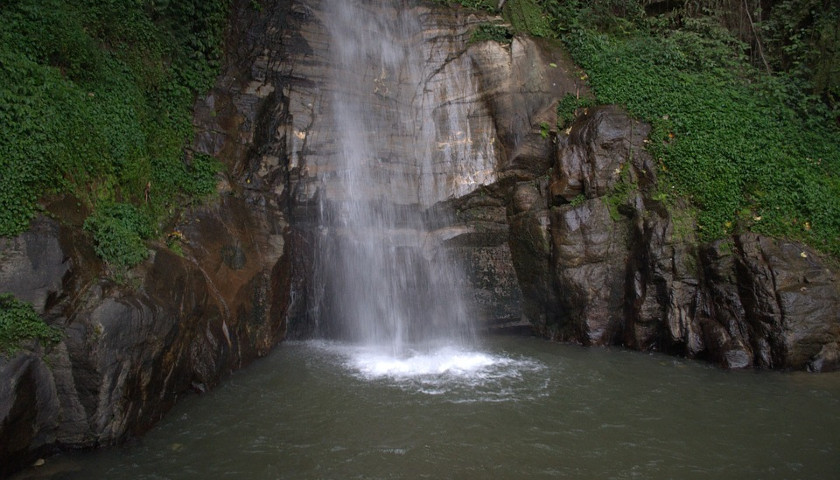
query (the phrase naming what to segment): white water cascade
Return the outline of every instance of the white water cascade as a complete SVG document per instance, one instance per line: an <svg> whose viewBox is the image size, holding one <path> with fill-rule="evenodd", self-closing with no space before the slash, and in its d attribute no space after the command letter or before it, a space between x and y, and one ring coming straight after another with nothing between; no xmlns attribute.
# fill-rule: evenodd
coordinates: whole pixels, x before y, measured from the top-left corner
<svg viewBox="0 0 840 480"><path fill-rule="evenodd" d="M331 111L336 140L334 164L320 173L321 248L318 271L324 286L321 315L329 319L326 335L367 347L385 350L398 357L433 352L445 347L470 345L474 336L468 303L463 297L464 275L441 245L447 234L434 230L445 224L440 208L430 208L442 200L470 191L478 183L487 182L484 165L494 157L493 142L470 129L469 112L451 100L475 95L476 87L467 70L442 80L426 66L434 55L447 55L425 43L416 7L411 1L327 0L323 22L329 34L333 78L329 79Z"/></svg>

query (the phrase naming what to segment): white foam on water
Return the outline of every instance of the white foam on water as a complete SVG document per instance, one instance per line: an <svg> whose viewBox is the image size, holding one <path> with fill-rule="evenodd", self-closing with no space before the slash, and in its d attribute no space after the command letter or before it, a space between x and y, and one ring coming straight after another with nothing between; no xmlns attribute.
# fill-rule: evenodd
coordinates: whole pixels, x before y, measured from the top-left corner
<svg viewBox="0 0 840 480"><path fill-rule="evenodd" d="M446 348L428 353L410 353L405 356L394 356L383 352L371 351L359 351L349 358L348 365L364 377L370 379L376 379L385 377L395 379L442 375L447 375L457 377L467 377L480 375L488 369L500 363L502 359L480 352L462 351L451 348Z"/></svg>
<svg viewBox="0 0 840 480"><path fill-rule="evenodd" d="M338 356L341 365L352 375L361 380L389 384L405 390L431 396L443 397L455 403L482 401L494 402L540 396L540 391L549 388L546 381L538 392L533 391L533 382L527 380L532 376L545 376L545 366L541 363L525 357L515 357L504 354L484 352L457 347L445 347L430 351L409 350L402 354L396 355L385 349L332 343L318 342L317 347Z"/></svg>

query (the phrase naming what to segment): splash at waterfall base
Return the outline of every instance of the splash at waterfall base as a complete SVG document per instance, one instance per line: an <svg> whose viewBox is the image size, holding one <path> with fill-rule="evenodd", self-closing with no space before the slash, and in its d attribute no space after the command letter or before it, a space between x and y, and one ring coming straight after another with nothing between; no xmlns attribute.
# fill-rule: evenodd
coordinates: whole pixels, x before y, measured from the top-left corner
<svg viewBox="0 0 840 480"><path fill-rule="evenodd" d="M330 292L373 287L352 275L330 273L323 263L377 259L348 252L347 241L388 247L392 266L457 264L462 273L427 291L412 311L438 308L455 291L481 329L523 321L548 338L590 345L620 345L707 360L731 369L751 367L829 371L840 367L840 297L834 263L800 244L745 233L710 244L698 242L676 207L657 200L656 167L643 148L648 128L610 106L581 111L569 131L542 132L541 125L556 125L555 103L567 94L588 95L577 70L554 44L518 36L508 45L468 42L473 29L490 19L474 12L407 2L405 13L418 21L412 44L422 48L423 86L414 97L427 98L420 123L435 139L420 156L400 126L405 119L386 115L375 131L394 152L378 152L373 161L394 180L387 188L411 193L388 209L393 222L380 235L391 243L369 243L356 225L348 231L339 214L347 193L334 181L347 173L337 162L346 143L332 121L333 93L328 80L334 67L323 1L277 0L256 11L245 0L235 3L224 72L213 91L196 103L196 151L216 156L228 166L219 202L185 212L176 228L184 235L182 258L162 244L149 245L155 254L135 271L132 289L105 278L80 225L41 218L28 233L2 243L0 287L33 304L46 321L64 328L65 340L51 348L37 346L0 361L0 464L15 469L56 448L81 448L115 444L154 425L184 391L207 390L287 337L363 338L354 324L340 321L347 297ZM358 99L388 111L402 87L395 72L378 70ZM391 276L411 283L399 288L424 291L432 272L415 276ZM421 182L401 161L431 157ZM362 182L366 197L353 201L367 203L382 196L382 184ZM69 199L46 206L58 218L64 218ZM456 110L466 124L449 127ZM468 145L471 155L449 155Z"/></svg>

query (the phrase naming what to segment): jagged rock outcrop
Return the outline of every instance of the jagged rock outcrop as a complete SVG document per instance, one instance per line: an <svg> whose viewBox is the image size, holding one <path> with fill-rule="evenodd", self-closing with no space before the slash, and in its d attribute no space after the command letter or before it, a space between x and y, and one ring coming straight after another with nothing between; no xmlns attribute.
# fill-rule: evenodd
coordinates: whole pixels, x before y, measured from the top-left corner
<svg viewBox="0 0 840 480"><path fill-rule="evenodd" d="M623 345L642 350L657 350L711 360L727 368L762 367L819 371L838 369L837 342L840 331L840 288L826 258L799 244L746 233L709 244L699 243L693 235L694 226L678 206L663 203L667 195L657 191L655 168L644 147L649 129L614 107L599 107L580 116L567 135L558 137L551 179L518 183L511 195L511 244L525 299L524 312L544 336L592 345Z"/></svg>
<svg viewBox="0 0 840 480"><path fill-rule="evenodd" d="M371 127L367 134L376 138L380 177L363 186L374 199L384 187L405 192L397 201L409 209L424 209L440 222L429 237L435 248L446 248L462 263L470 282L468 296L482 317L507 321L520 319L521 294L511 259L505 201L488 194L464 202L452 201L491 186L505 185L543 173L549 166L551 148L538 125L555 123L554 103L568 92L586 92L578 83L576 71L561 50L537 40L516 36L508 46L493 42L471 42L471 35L480 23L499 20L469 10L444 8L421 2L411 6L390 7L377 4L375 17L408 15L417 21L405 70L375 69L375 75L369 75L369 65L343 65L338 73L327 26L333 13L325 2L317 1L280 1L257 16L240 17L235 28L241 40L234 55L241 61L239 75L214 93L202 107L215 113L216 124L201 134L203 149L214 154L222 151L215 132L224 130L224 123L238 123L240 137L253 141L248 160L232 169L243 189L260 189L275 193L266 197L269 208L289 208L294 248L301 253L292 276L300 282L290 328L295 335L306 336L317 322L324 281L313 264L314 252L325 250L320 206L342 200L343 187L334 181L340 172L340 126L335 124L336 91L373 105L382 112L383 124ZM257 116L250 117L229 106L236 104L263 103ZM411 167L423 158L431 158L431 167ZM399 118L406 110L418 118ZM407 83L406 79L422 79L418 85Z"/></svg>

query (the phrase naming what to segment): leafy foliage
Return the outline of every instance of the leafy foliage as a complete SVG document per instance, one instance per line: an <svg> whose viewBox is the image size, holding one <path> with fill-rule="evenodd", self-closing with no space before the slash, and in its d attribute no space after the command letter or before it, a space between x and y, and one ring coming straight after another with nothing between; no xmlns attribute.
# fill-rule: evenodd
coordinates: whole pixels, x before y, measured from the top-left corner
<svg viewBox="0 0 840 480"><path fill-rule="evenodd" d="M556 108L557 116L557 125L558 129L563 130L567 128L574 120L580 110L590 107L594 104L593 100L589 98L580 98L568 92L559 102Z"/></svg>
<svg viewBox="0 0 840 480"><path fill-rule="evenodd" d="M447 6L452 6L457 4L476 10L483 10L491 12L496 12L497 10L496 0L432 0L436 3Z"/></svg>
<svg viewBox="0 0 840 480"><path fill-rule="evenodd" d="M18 350L21 342L30 339L36 339L45 344L58 342L63 338L59 329L46 325L41 318L34 310L30 304L18 300L11 294L0 294L0 354L13 354Z"/></svg>
<svg viewBox="0 0 840 480"><path fill-rule="evenodd" d="M784 72L789 76L789 81L797 85L799 89L822 99L833 111L835 119L840 119L840 3L829 0L782 0L773 6L768 17L760 26L768 52L768 60L777 71Z"/></svg>
<svg viewBox="0 0 840 480"><path fill-rule="evenodd" d="M544 13L537 0L507 0L503 6L502 11L504 18L510 22L514 30L526 32L539 37L550 37L554 35L548 18Z"/></svg>
<svg viewBox="0 0 840 480"><path fill-rule="evenodd" d="M195 94L210 88L219 66L221 38L228 9L227 0L146 1L102 0L14 0L0 3L0 110L0 168L4 172L0 192L0 235L14 235L26 229L44 193L72 193L94 210L91 229L99 234L100 253L109 261L123 264L138 257L127 252L137 250L136 236L106 223L112 204L143 205L145 230L152 231L182 201L211 192L220 163L200 156L188 161L182 150L192 134L190 111ZM107 231L111 243L125 242L124 252L100 242Z"/></svg>
<svg viewBox="0 0 840 480"><path fill-rule="evenodd" d="M638 185L630 180L627 169L623 168L620 172L618 181L614 185L609 193L602 198L609 211L610 217L613 221L619 221L622 217L623 210L628 203L634 192L638 190Z"/></svg>
<svg viewBox="0 0 840 480"><path fill-rule="evenodd" d="M506 27L502 25L498 25L487 23L480 24L472 34L470 40L471 42L492 41L503 44L510 44L514 34Z"/></svg>
<svg viewBox="0 0 840 480"><path fill-rule="evenodd" d="M573 207L577 207L585 203L586 201L586 197L585 195L581 193L572 198L569 203Z"/></svg>
<svg viewBox="0 0 840 480"><path fill-rule="evenodd" d="M780 236L794 237L836 254L840 254L840 179L836 176L840 165L840 136L831 119L814 112L806 118L790 106L791 100L779 86L780 79L746 76L735 67L740 65L737 42L714 41L712 35L685 30L662 37L641 31L629 37L618 37L589 30L581 30L566 40L574 57L588 72L599 102L622 104L632 113L652 123L650 150L659 161L666 181L698 207L698 226L701 239L716 239L739 228Z"/></svg>
<svg viewBox="0 0 840 480"><path fill-rule="evenodd" d="M120 267L132 267L147 258L148 252L143 240L151 238L154 232L151 228L147 213L131 204L123 203L116 203L100 206L85 222L84 228L93 234L96 253L101 257Z"/></svg>

